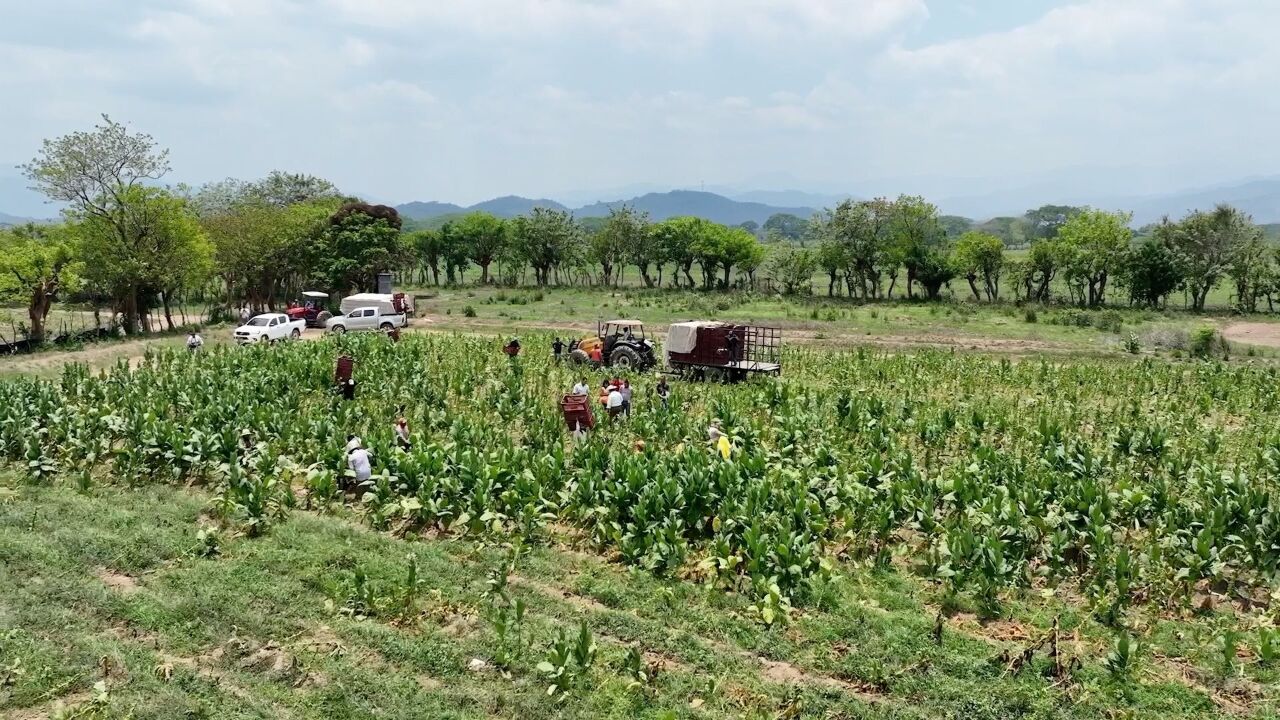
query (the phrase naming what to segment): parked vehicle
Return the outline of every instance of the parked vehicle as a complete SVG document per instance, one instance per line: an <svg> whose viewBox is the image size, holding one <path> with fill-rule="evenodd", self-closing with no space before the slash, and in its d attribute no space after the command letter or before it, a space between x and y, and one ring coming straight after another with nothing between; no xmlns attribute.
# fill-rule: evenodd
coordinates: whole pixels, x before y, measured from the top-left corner
<svg viewBox="0 0 1280 720"><path fill-rule="evenodd" d="M671 324L664 346L667 365L673 372L701 379L715 379L733 381L745 379L749 373L780 375L781 332L779 328L707 321L693 321Z"/></svg>
<svg viewBox="0 0 1280 720"><path fill-rule="evenodd" d="M327 320L333 316L326 306L329 297L327 293L316 291L303 291L301 295L301 299L290 304L286 312L291 319L303 319L308 327L323 328Z"/></svg>
<svg viewBox="0 0 1280 720"><path fill-rule="evenodd" d="M613 320L598 324L596 334L578 341L570 350L569 355L570 361L576 364L584 364L589 362L594 350L599 349L602 362L606 366L629 370L643 371L656 365L656 356L653 342L646 338L644 324L637 320Z"/></svg>
<svg viewBox="0 0 1280 720"><path fill-rule="evenodd" d="M398 328L407 326L407 316L403 313L394 313L386 312L386 308L379 306L357 307L341 315L330 318L326 323L326 333L341 334L346 332L369 331L377 331L388 332Z"/></svg>
<svg viewBox="0 0 1280 720"><path fill-rule="evenodd" d="M281 313L267 313L252 317L245 324L233 330L233 340L240 345L262 342L274 342L282 340L296 340L301 338L305 323L303 319L291 319L288 315Z"/></svg>
<svg viewBox="0 0 1280 720"><path fill-rule="evenodd" d="M407 318L413 313L413 298L402 293L387 294L375 293L359 293L344 298L340 303L340 312L345 315L358 308L377 307L386 315L402 314Z"/></svg>

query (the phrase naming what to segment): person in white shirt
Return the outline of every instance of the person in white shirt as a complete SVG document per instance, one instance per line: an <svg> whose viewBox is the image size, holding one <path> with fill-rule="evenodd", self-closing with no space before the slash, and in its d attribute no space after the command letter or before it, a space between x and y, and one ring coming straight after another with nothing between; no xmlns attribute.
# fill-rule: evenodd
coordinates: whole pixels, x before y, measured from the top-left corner
<svg viewBox="0 0 1280 720"><path fill-rule="evenodd" d="M572 391L572 395L589 395L590 389L584 377L573 386Z"/></svg>
<svg viewBox="0 0 1280 720"><path fill-rule="evenodd" d="M404 408L401 407L393 426L398 446L403 450L408 451L412 449L411 436L408 426L407 419L404 415Z"/></svg>
<svg viewBox="0 0 1280 720"><path fill-rule="evenodd" d="M610 385L606 405L610 419L615 418L624 412L624 397L617 386Z"/></svg>
<svg viewBox="0 0 1280 720"><path fill-rule="evenodd" d="M194 330L189 333L186 343L186 346L190 353L195 353L203 346L203 340L198 331Z"/></svg>
<svg viewBox="0 0 1280 720"><path fill-rule="evenodd" d="M356 485L370 480L372 473L370 455L360 444L359 438L352 435L348 437L347 454L348 467L354 472Z"/></svg>

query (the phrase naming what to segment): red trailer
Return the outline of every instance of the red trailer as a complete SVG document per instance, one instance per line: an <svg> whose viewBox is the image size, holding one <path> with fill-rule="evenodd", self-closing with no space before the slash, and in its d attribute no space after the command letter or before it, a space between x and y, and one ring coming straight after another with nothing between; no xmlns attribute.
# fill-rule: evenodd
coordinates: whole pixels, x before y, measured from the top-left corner
<svg viewBox="0 0 1280 720"><path fill-rule="evenodd" d="M668 367L675 373L735 381L743 379L750 373L780 375L781 328L719 322L694 321L671 324L664 347Z"/></svg>
<svg viewBox="0 0 1280 720"><path fill-rule="evenodd" d="M561 404L562 413L567 427L571 432L580 426L585 431L595 427L595 417L591 409L589 396L569 394L562 397Z"/></svg>

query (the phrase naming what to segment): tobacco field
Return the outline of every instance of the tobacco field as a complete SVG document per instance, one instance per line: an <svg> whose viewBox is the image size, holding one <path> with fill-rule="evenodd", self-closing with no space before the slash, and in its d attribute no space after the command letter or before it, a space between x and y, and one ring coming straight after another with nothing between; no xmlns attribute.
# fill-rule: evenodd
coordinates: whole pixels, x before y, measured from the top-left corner
<svg viewBox="0 0 1280 720"><path fill-rule="evenodd" d="M722 717L992 716L1215 715L1274 716L1280 672L1280 371L1250 363L1010 359L941 352L910 354L787 349L783 377L730 385L675 382L669 410L652 393L653 375L633 376L633 413L574 441L559 416L558 399L580 377L598 389L601 375L558 365L534 350L512 362L498 351L500 340L418 333L394 344L379 336L337 340L357 358L358 396L348 403L332 390L335 341L157 354L97 375L70 365L58 381L18 379L0 384L0 453L10 470L9 508L53 492L53 505L96 496L149 507L156 493L177 493L194 515L180 532L200 543L266 547L306 523L335 522L398 547L367 566L351 562L311 579L333 622L413 630L456 591L454 614L479 618L470 636L490 687L483 697L436 709L436 716ZM680 641L584 619L607 606L644 619L646 604L618 598L539 620L518 577L541 566L553 583L557 547L664 597L686 597L719 621L690 621L689 632L707 637L721 621L728 628L706 656L682 659ZM754 700L700 683L740 650L772 671L785 662L794 677L765 673ZM0 552L13 582L31 559L18 541L26 514L6 514ZM344 446L349 432L361 436L373 459L374 478L350 488ZM405 559L405 545L466 557L466 578L434 576L429 562ZM885 625L880 650L857 622L869 602L903 620ZM31 675L9 673L13 708L38 707L47 696L18 692ZM401 405L413 431L413 449L397 449L391 424ZM731 437L731 457L723 459L706 439L713 420ZM292 707L299 716L344 714L305 698ZM106 689L81 709L114 716ZM983 632L1012 625L1023 628L1012 640ZM94 685L88 672L72 676L71 687ZM455 667L463 685L482 674ZM531 336L527 348L546 348L546 338ZM215 547L198 562L222 563Z"/></svg>

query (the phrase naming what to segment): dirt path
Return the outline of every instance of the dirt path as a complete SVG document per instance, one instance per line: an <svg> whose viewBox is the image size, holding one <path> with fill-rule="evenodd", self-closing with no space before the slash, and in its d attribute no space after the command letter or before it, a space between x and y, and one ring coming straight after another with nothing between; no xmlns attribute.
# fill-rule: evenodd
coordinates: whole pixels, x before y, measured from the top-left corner
<svg viewBox="0 0 1280 720"><path fill-rule="evenodd" d="M1280 347L1280 323L1260 322L1239 322L1228 325L1222 332L1224 338L1231 342L1268 347Z"/></svg>

